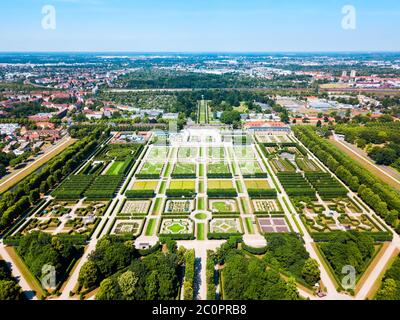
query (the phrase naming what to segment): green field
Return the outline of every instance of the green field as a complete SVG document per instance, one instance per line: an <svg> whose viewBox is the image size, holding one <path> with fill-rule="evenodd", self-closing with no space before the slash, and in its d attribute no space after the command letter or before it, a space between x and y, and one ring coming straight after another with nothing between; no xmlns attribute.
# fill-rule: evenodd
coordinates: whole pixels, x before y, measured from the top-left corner
<svg viewBox="0 0 400 320"><path fill-rule="evenodd" d="M205 231L204 233L205 228L205 224L203 223L198 223L197 226L197 233L196 231L197 236L197 240L205 240Z"/></svg>
<svg viewBox="0 0 400 320"><path fill-rule="evenodd" d="M160 175L162 171L164 165L163 163L155 162L146 162L142 168L140 172L140 174L147 175L147 174L152 175Z"/></svg>
<svg viewBox="0 0 400 320"><path fill-rule="evenodd" d="M230 189L234 188L233 184L231 180L208 180L208 189Z"/></svg>
<svg viewBox="0 0 400 320"><path fill-rule="evenodd" d="M106 174L109 175L116 175L120 174L120 171L123 166L124 166L125 162L123 161L115 161L107 171Z"/></svg>
<svg viewBox="0 0 400 320"><path fill-rule="evenodd" d="M178 150L178 158L190 159L194 158L198 156L198 148L186 147L180 147Z"/></svg>
<svg viewBox="0 0 400 320"><path fill-rule="evenodd" d="M253 222L251 218L245 218L245 222L249 233L252 234L256 233L254 231Z"/></svg>
<svg viewBox="0 0 400 320"><path fill-rule="evenodd" d="M218 162L214 163L209 163L207 173L210 174L231 174L230 169L228 164L223 162Z"/></svg>
<svg viewBox="0 0 400 320"><path fill-rule="evenodd" d="M154 234L155 230L155 228L157 220L155 219L150 219L147 226L145 234L147 236L152 236Z"/></svg>
<svg viewBox="0 0 400 320"><path fill-rule="evenodd" d="M264 189L269 189L271 188L266 180L245 180L245 184L247 189L259 189L257 190Z"/></svg>
<svg viewBox="0 0 400 320"><path fill-rule="evenodd" d="M204 210L205 208L205 199L201 197L199 197L197 201L197 209L200 210Z"/></svg>
<svg viewBox="0 0 400 320"><path fill-rule="evenodd" d="M251 175L260 173L264 173L263 172L258 162L256 161L242 161L238 163L242 174L245 175Z"/></svg>
<svg viewBox="0 0 400 320"><path fill-rule="evenodd" d="M170 184L169 189L180 190L195 190L195 181L189 180L172 180Z"/></svg>
<svg viewBox="0 0 400 320"><path fill-rule="evenodd" d="M156 189L158 185L158 181L136 181L133 186L132 189L133 190L154 190Z"/></svg>
<svg viewBox="0 0 400 320"><path fill-rule="evenodd" d="M192 163L187 163L179 162L175 164L172 174L181 175L189 174L188 175L196 174L196 165Z"/></svg>
<svg viewBox="0 0 400 320"><path fill-rule="evenodd" d="M212 148L208 148L208 155L210 158L219 159L224 159L225 157L225 151L224 147L210 147Z"/></svg>

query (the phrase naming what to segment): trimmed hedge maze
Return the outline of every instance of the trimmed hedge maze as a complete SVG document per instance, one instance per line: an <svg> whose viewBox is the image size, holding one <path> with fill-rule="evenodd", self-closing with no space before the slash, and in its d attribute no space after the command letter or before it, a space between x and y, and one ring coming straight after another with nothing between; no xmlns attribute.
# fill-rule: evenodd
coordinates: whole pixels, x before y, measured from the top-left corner
<svg viewBox="0 0 400 320"><path fill-rule="evenodd" d="M123 175L113 175L115 176L107 175L102 175L97 177L92 184L87 190L84 195L89 199L110 199L114 197L117 191L121 185L123 181L124 177Z"/></svg>
<svg viewBox="0 0 400 320"><path fill-rule="evenodd" d="M331 199L341 197L345 197L348 193L347 189L328 173L324 173L306 173L306 178L317 191L319 195L320 195L322 199Z"/></svg>
<svg viewBox="0 0 400 320"><path fill-rule="evenodd" d="M67 178L60 186L60 187L55 190L52 195L58 200L75 200L80 199L86 190L92 182L95 176L93 175L75 175Z"/></svg>
<svg viewBox="0 0 400 320"><path fill-rule="evenodd" d="M283 187L289 196L293 196L308 197L312 199L316 199L316 191L303 176L299 173L290 173L278 173L277 175Z"/></svg>

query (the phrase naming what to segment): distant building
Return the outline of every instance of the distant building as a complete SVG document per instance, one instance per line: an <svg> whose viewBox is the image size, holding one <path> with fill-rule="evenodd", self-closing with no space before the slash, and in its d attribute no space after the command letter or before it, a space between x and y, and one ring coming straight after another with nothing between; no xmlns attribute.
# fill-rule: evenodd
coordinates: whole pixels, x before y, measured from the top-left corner
<svg viewBox="0 0 400 320"><path fill-rule="evenodd" d="M289 126L282 122L272 121L247 121L244 125L245 130L247 130L250 132L264 132L268 133L268 132L272 133L281 132L290 133L291 130Z"/></svg>

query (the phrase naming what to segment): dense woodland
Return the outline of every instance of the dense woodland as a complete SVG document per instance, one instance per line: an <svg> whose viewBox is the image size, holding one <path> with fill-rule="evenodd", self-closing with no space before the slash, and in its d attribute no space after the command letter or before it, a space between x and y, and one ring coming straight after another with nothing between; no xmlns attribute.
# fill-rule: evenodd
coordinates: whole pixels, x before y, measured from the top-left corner
<svg viewBox="0 0 400 320"><path fill-rule="evenodd" d="M381 287L377 293L376 300L400 300L400 256L398 256L391 267L387 270L382 280L383 281Z"/></svg>
<svg viewBox="0 0 400 320"><path fill-rule="evenodd" d="M181 268L184 260L182 252L177 252L174 245L170 246L169 252L165 254L158 251L143 257L140 252L135 249L132 241L124 241L115 237L104 237L97 243L96 250L90 255L89 260L85 263L80 272L79 281L81 288L93 288L100 286L99 290L96 295L96 300L172 300L176 298L180 284L181 272Z"/></svg>
<svg viewBox="0 0 400 320"><path fill-rule="evenodd" d="M4 260L0 260L0 301L3 300L11 300L9 301L21 300L24 298L21 289L14 278L12 277L11 272L8 265L7 264Z"/></svg>

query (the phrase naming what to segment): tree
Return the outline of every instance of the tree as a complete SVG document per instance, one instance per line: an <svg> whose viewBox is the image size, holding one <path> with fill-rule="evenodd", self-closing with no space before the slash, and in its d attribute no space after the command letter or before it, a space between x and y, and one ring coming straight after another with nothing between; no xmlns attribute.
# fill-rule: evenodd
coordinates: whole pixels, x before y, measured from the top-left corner
<svg viewBox="0 0 400 320"><path fill-rule="evenodd" d="M306 260L302 270L302 275L305 281L310 285L315 285L320 279L320 272L318 262L314 259L310 258Z"/></svg>
<svg viewBox="0 0 400 320"><path fill-rule="evenodd" d="M286 285L286 299L289 300L298 300L299 298L299 294L296 283L295 279L292 277L290 277Z"/></svg>
<svg viewBox="0 0 400 320"><path fill-rule="evenodd" d="M86 288L90 288L95 285L98 281L99 273L99 271L96 264L93 262L89 260L82 267L80 271L78 280L80 285L84 286Z"/></svg>
<svg viewBox="0 0 400 320"><path fill-rule="evenodd" d="M397 284L395 280L388 278L383 283L382 288L378 291L377 295L377 299L380 300L396 300L397 292Z"/></svg>
<svg viewBox="0 0 400 320"><path fill-rule="evenodd" d="M22 296L22 291L18 284L15 282L11 280L0 280L0 300L11 300L13 301L17 300L21 300Z"/></svg>
<svg viewBox="0 0 400 320"><path fill-rule="evenodd" d="M118 296L117 284L110 278L106 278L108 279L103 280L100 285L99 290L96 295L95 299L98 300L115 300Z"/></svg>
<svg viewBox="0 0 400 320"><path fill-rule="evenodd" d="M158 276L156 271L152 271L146 280L146 287L145 285L146 296L147 300L154 300L156 299L158 295L159 285Z"/></svg>
<svg viewBox="0 0 400 320"><path fill-rule="evenodd" d="M0 164L0 177L3 177L7 172L6 167L2 164Z"/></svg>
<svg viewBox="0 0 400 320"><path fill-rule="evenodd" d="M321 120L318 120L316 126L317 127L321 127L322 125L322 124Z"/></svg>
<svg viewBox="0 0 400 320"><path fill-rule="evenodd" d="M124 273L118 278L118 284L121 291L121 292L125 298L129 299L133 299L134 294L136 289L136 285L138 281L138 278L135 273L129 270Z"/></svg>
<svg viewBox="0 0 400 320"><path fill-rule="evenodd" d="M239 112L237 111L224 111L221 115L220 120L222 123L227 124L232 124L236 122L240 121L241 117Z"/></svg>

